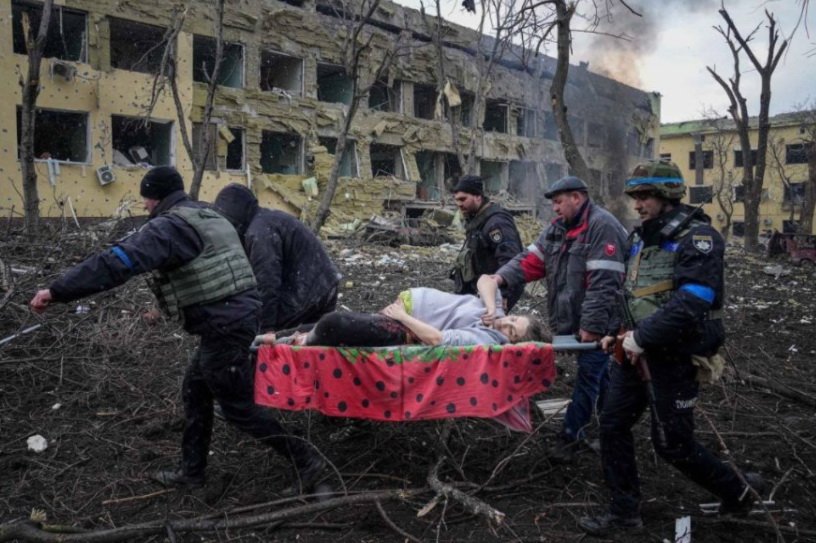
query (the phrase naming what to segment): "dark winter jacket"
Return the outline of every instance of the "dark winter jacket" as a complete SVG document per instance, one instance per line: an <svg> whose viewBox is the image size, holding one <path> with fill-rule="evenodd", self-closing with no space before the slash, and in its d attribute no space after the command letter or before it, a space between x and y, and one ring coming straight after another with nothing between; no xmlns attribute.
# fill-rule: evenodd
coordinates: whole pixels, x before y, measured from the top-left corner
<svg viewBox="0 0 816 543"><path fill-rule="evenodd" d="M688 214L693 210L689 206L681 205L658 218L645 222L633 232L628 269L630 288L636 292L640 284L632 270L639 254L649 253L648 248L658 248L662 254L669 253L673 265L667 270L666 279L671 281L671 288L662 299L655 297L661 304L650 316L638 321L634 336L637 343L649 352L670 355L675 353L685 355L692 354L711 355L723 343L725 336L723 322L719 315L724 299L724 242L721 236L710 224L710 218L702 214L674 237L667 239L659 232L680 213Z"/></svg>
<svg viewBox="0 0 816 543"><path fill-rule="evenodd" d="M512 215L506 210L492 202L486 202L476 214L465 223L466 237L451 274L454 284L454 294L478 294L476 286L479 277L484 274L494 274L502 266L523 250L521 239ZM502 296L507 302L507 310L512 309L524 291L524 284L520 283L509 287L502 287Z"/></svg>
<svg viewBox="0 0 816 543"><path fill-rule="evenodd" d="M335 294L341 276L325 249L315 235L297 219L282 211L259 208L258 201L252 192L244 186L232 184L220 192L214 204L215 209L231 221L240 235L254 272L263 303L261 326L263 330L280 330L301 324L299 317L310 308L321 305L323 301Z"/></svg>
<svg viewBox="0 0 816 543"><path fill-rule="evenodd" d="M190 200L184 192L177 191L164 198L151 215L147 223L137 232L118 242L111 248L88 258L82 263L67 271L49 287L55 302L68 302L121 285L133 277L153 270L168 271L179 267L191 261L201 253L204 245L193 227L178 215L163 213L177 206L203 207L205 205ZM183 308L184 329L193 334L200 335L226 332L260 310L260 298L256 289L252 288L215 303Z"/></svg>
<svg viewBox="0 0 816 543"><path fill-rule="evenodd" d="M622 287L625 268L624 263L627 239L626 231L616 218L604 209L588 201L569 226L558 218L525 250L497 272L509 286L530 282L546 277L548 298L548 314L551 327L556 335L576 334L580 329L597 334L617 333L620 319L616 306L616 294Z"/></svg>

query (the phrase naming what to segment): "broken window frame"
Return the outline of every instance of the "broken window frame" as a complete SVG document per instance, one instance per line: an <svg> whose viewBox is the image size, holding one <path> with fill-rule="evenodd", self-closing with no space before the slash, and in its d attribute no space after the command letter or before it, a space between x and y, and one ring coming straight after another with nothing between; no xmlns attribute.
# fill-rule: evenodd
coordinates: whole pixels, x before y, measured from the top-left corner
<svg viewBox="0 0 816 543"><path fill-rule="evenodd" d="M710 185L698 185L694 186L689 186L689 203L695 205L702 203L706 203L709 204L713 202L713 187Z"/></svg>
<svg viewBox="0 0 816 543"><path fill-rule="evenodd" d="M734 155L734 166L737 168L743 168L743 153L741 149L734 149L733 153ZM751 164L756 166L757 156L757 149L751 149Z"/></svg>
<svg viewBox="0 0 816 543"><path fill-rule="evenodd" d="M245 87L246 59L245 48L242 43L224 41L222 62L218 75L217 86L240 89ZM193 34L193 81L197 83L209 84L208 80L213 71L217 44L217 39L212 36ZM240 57L237 63L234 58L232 64L228 63L232 55L237 53ZM235 71L236 66L239 71L236 77Z"/></svg>
<svg viewBox="0 0 816 543"><path fill-rule="evenodd" d="M212 171L241 172L245 171L245 146L244 129L240 127L235 127L214 123L210 123L210 151L208 155L207 162L203 168L207 171ZM223 139L219 132L221 127L225 127L232 132L234 138L233 142L226 143L227 147L225 156L218 155L218 148L219 142ZM194 122L192 125L192 143L194 152L198 152L199 139L202 135L201 128L204 123ZM234 160L234 153L239 153L239 158L240 164L238 168L229 168L231 154Z"/></svg>
<svg viewBox="0 0 816 543"><path fill-rule="evenodd" d="M508 180L507 176L509 168L509 162L503 160L482 159L479 161L480 173L483 178L483 183L485 194L496 194L503 190L507 190ZM498 169L498 175L495 175L491 172L485 171L487 165L493 165L494 163ZM490 169L494 169L492 166Z"/></svg>
<svg viewBox="0 0 816 543"><path fill-rule="evenodd" d="M703 169L712 169L714 162L713 150L702 150L703 160ZM693 171L696 169L695 151L689 151L689 169Z"/></svg>
<svg viewBox="0 0 816 543"><path fill-rule="evenodd" d="M507 134L509 122L509 105L506 101L499 99L485 99L484 118L482 127L485 132L493 132Z"/></svg>
<svg viewBox="0 0 816 543"><path fill-rule="evenodd" d="M414 82L413 87L413 117L418 119L435 120L435 113L437 93L435 85Z"/></svg>
<svg viewBox="0 0 816 543"><path fill-rule="evenodd" d="M783 209L788 210L793 206L795 208L801 206L805 200L806 182L792 182L783 184L783 200L782 198Z"/></svg>
<svg viewBox="0 0 816 543"><path fill-rule="evenodd" d="M538 138L538 113L534 108L521 107L517 108L516 125L516 135L521 137L534 138Z"/></svg>
<svg viewBox="0 0 816 543"><path fill-rule="evenodd" d="M356 147L356 140L347 139L345 149L340 164L338 172L338 177L343 177L358 178L360 169L359 164L359 159ZM328 153L334 156L336 153L337 137L318 137L319 144L326 148Z"/></svg>
<svg viewBox="0 0 816 543"><path fill-rule="evenodd" d="M305 64L303 58L290 55L269 49L265 49L260 52L259 81L260 89L264 92L273 92L278 89L297 96L302 96L304 91ZM278 75L281 70L276 70L275 65L268 67L266 65L270 57L277 58L294 68L297 63L297 87L276 85L273 83L278 81ZM264 84L270 79L268 75L265 78L265 73L274 72L272 76L273 84L268 85Z"/></svg>
<svg viewBox="0 0 816 543"><path fill-rule="evenodd" d="M804 143L796 143L794 144L787 144L785 147L785 163L789 165L794 164L808 164L807 153L807 149Z"/></svg>
<svg viewBox="0 0 816 543"><path fill-rule="evenodd" d="M557 162L546 162L544 166L544 171L547 184L553 183L564 176L564 169L562 164Z"/></svg>
<svg viewBox="0 0 816 543"><path fill-rule="evenodd" d="M371 178L392 176L402 179L407 177L407 168L403 151L403 147L384 143L371 143L369 146L369 159L371 166ZM396 155L394 158L394 173L381 169L375 170L374 154L378 149L376 148L391 148L395 150Z"/></svg>
<svg viewBox="0 0 816 543"><path fill-rule="evenodd" d="M43 50L43 58L49 58L72 62L87 63L88 49L88 16L87 12L58 5L53 5L45 44ZM11 7L13 53L28 55L22 24L22 12L29 13L30 32L37 34L39 27L43 7L41 3L36 3L23 0L12 0ZM73 35L75 31L81 32L79 37ZM66 32L66 15L68 20L68 29ZM75 16L81 20L71 21ZM81 31L72 27L81 26Z"/></svg>
<svg viewBox="0 0 816 543"><path fill-rule="evenodd" d="M158 73L166 44L164 39L167 29L159 26L117 17L108 16L109 32L109 47L110 63L112 68L134 72L150 74ZM134 56L139 55L137 59L121 53L120 48L123 48ZM126 31L128 35L119 37L120 31L125 32L124 27L128 27Z"/></svg>
<svg viewBox="0 0 816 543"><path fill-rule="evenodd" d="M346 105L350 105L353 98L353 83L350 77L347 75L344 67L340 65L328 63L318 63L316 69L316 74L317 96L318 101L326 103L336 103ZM336 87L334 91L327 95L326 83L321 83L321 79L328 77L334 77L336 76L344 82L347 87L343 87L342 100L335 100L335 96L340 96L340 91ZM329 70L332 73L324 73ZM321 75L321 71L325 72Z"/></svg>
<svg viewBox="0 0 816 543"><path fill-rule="evenodd" d="M537 162L528 160L511 160L508 165L508 182L507 191L518 200L530 203L534 202L538 188L538 171Z"/></svg>
<svg viewBox="0 0 816 543"><path fill-rule="evenodd" d="M283 132L272 130L262 130L261 141L259 144L261 169L264 173L286 175L302 175L305 169L304 146L304 138L299 134L292 132ZM276 161L277 166L266 166L270 162L266 159L268 147L272 145L272 142L266 139L277 135L285 140L281 146L286 145L295 148L296 157L294 161L288 160L284 165ZM281 158L290 154L281 152ZM289 168L294 168L294 171L285 171ZM290 141L295 141L296 145L291 145Z"/></svg>
<svg viewBox="0 0 816 543"><path fill-rule="evenodd" d="M49 160L65 164L90 164L92 159L90 145L91 140L90 113L82 111L63 110L48 108L36 108L35 118L34 147L35 161L45 161ZM16 106L17 158L21 160L22 106ZM43 119L47 116L68 116L56 127L49 128ZM80 152L74 153L73 145L84 141L84 156L80 157ZM64 141L59 145L46 145L53 138ZM68 130L72 127L76 130ZM48 151L46 147L53 151Z"/></svg>
<svg viewBox="0 0 816 543"><path fill-rule="evenodd" d="M146 120L142 117L114 114L111 118L111 140L112 150L121 153L131 163L126 165L112 160L113 165L126 168L145 167L134 155L136 146L144 149L150 157L150 162L144 161L149 167L160 166L172 166L175 161L175 143L174 122L155 119ZM119 143L127 136L122 134L122 129L132 134L126 137L132 141L129 147ZM159 137L166 138L166 142L162 141ZM155 127L156 133L151 135Z"/></svg>
<svg viewBox="0 0 816 543"><path fill-rule="evenodd" d="M393 86L389 86L387 81L379 80L372 85L369 91L368 106L370 110L375 111L401 113L402 107L402 102L401 98L402 90L402 82L395 80ZM376 90L376 94L371 93ZM388 107L381 107L384 105Z"/></svg>
<svg viewBox="0 0 816 543"><path fill-rule="evenodd" d="M420 176L420 180L417 184L417 188L416 199L423 201L439 201L442 195L439 192L440 173L439 169L440 163L443 167L443 176L444 174L444 163L445 159L444 154L433 150L423 149L414 153L414 157L417 165L417 169Z"/></svg>

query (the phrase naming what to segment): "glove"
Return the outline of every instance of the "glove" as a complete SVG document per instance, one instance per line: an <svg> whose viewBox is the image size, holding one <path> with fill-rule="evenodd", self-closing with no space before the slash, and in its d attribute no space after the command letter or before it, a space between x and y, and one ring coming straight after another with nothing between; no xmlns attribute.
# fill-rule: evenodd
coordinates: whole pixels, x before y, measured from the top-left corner
<svg viewBox="0 0 816 543"><path fill-rule="evenodd" d="M638 345L634 338L633 331L629 331L625 334L622 346L623 346L624 351L638 355L642 354L644 351L644 349Z"/></svg>

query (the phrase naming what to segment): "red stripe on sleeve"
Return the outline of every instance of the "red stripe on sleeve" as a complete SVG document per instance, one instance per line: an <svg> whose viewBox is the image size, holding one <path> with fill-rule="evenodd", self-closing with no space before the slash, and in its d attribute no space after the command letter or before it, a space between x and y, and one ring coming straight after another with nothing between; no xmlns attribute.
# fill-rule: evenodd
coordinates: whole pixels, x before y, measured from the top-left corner
<svg viewBox="0 0 816 543"><path fill-rule="evenodd" d="M542 278L546 276L546 270L545 263L532 253L528 253L526 257L520 262L521 268L524 276L525 284Z"/></svg>

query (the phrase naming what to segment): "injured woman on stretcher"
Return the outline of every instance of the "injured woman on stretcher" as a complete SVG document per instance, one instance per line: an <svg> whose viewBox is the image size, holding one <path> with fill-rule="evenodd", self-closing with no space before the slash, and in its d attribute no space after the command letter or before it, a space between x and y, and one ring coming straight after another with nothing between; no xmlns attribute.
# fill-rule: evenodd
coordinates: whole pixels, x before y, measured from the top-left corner
<svg viewBox="0 0 816 543"><path fill-rule="evenodd" d="M395 301L378 313L334 312L324 315L316 323L295 330L264 334L258 343L280 343L309 346L353 346L380 347L416 344L454 346L477 345L490 345L525 342L550 342L551 336L545 324L537 317L530 315L504 315L500 291L489 292L484 298L472 295L453 294L430 288L414 288L401 292Z"/></svg>

